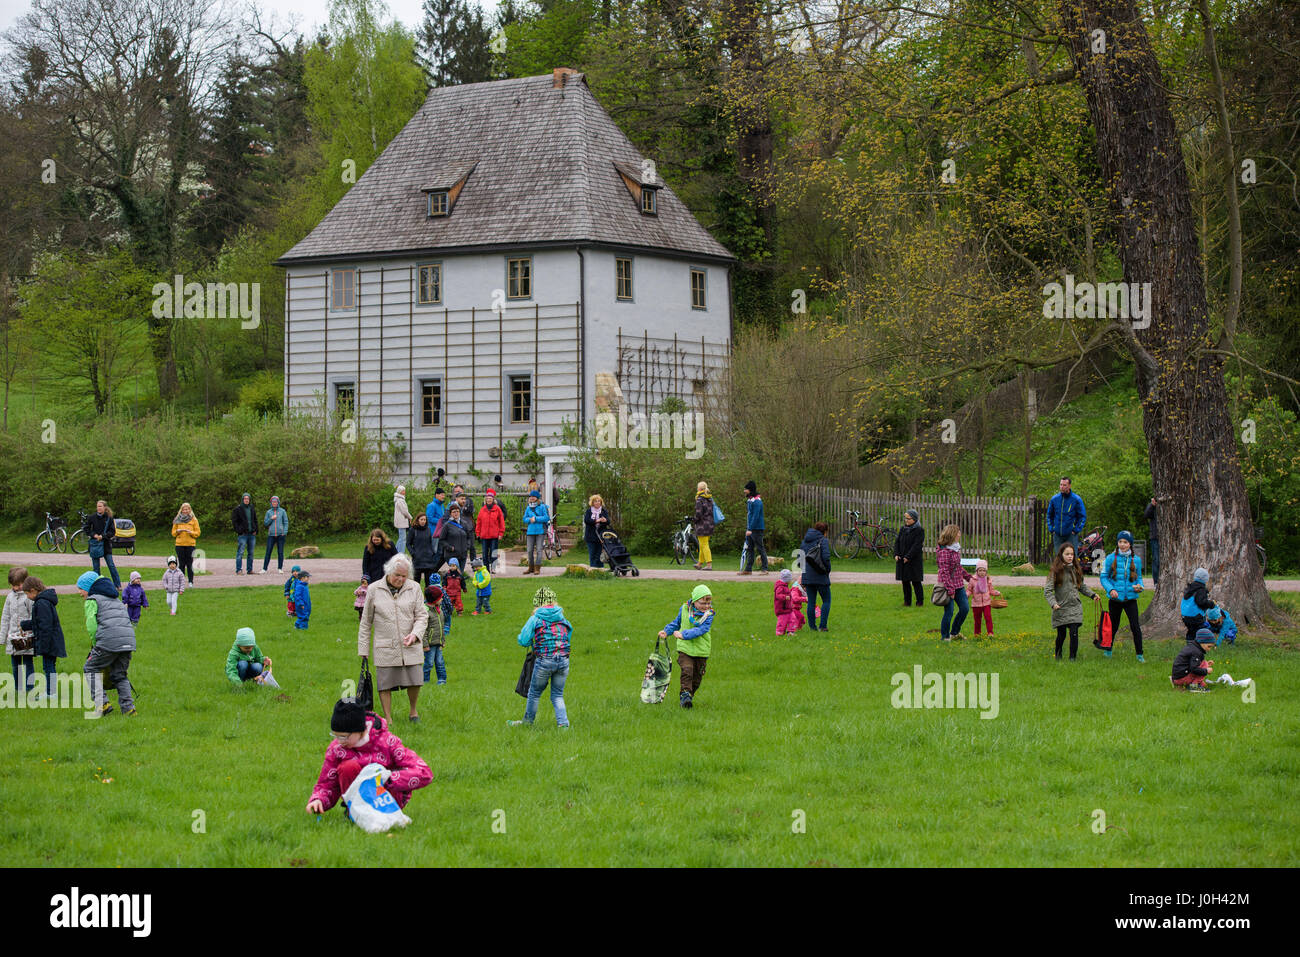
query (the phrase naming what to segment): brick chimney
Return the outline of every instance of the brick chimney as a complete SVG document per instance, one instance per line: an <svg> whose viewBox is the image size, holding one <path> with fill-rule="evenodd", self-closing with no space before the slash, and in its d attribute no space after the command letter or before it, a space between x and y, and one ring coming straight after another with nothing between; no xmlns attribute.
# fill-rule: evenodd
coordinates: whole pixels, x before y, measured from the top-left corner
<svg viewBox="0 0 1300 957"><path fill-rule="evenodd" d="M577 69L566 67L558 67L553 69L553 90L565 87L567 76L578 73Z"/></svg>

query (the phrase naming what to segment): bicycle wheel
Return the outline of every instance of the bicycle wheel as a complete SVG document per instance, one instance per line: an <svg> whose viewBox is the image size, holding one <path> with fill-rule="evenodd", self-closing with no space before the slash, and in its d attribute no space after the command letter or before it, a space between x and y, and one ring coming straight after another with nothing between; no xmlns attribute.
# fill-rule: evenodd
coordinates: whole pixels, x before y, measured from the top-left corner
<svg viewBox="0 0 1300 957"><path fill-rule="evenodd" d="M873 537L871 547L877 558L892 556L893 552L895 534L891 529L880 528Z"/></svg>
<svg viewBox="0 0 1300 957"><path fill-rule="evenodd" d="M679 534L674 534L672 541L673 547L673 552L670 560L675 564L682 564L684 559L683 551L684 547Z"/></svg>
<svg viewBox="0 0 1300 957"><path fill-rule="evenodd" d="M59 542L47 527L36 537L36 547L37 551L46 553L58 550L59 546Z"/></svg>
<svg viewBox="0 0 1300 957"><path fill-rule="evenodd" d="M1260 566L1262 575L1266 572L1267 558L1266 552L1262 547L1257 544L1256 547L1256 551Z"/></svg>
<svg viewBox="0 0 1300 957"><path fill-rule="evenodd" d="M68 541L68 545L74 553L81 554L86 554L88 551L88 539L83 529L79 529L72 534Z"/></svg>
<svg viewBox="0 0 1300 957"><path fill-rule="evenodd" d="M862 540L856 529L851 529L839 534L834 541L833 550L836 558L843 559L851 559L857 556L862 546Z"/></svg>
<svg viewBox="0 0 1300 957"><path fill-rule="evenodd" d="M552 559L560 557L561 551L559 544L555 542L546 541L543 546L543 555L545 559Z"/></svg>
<svg viewBox="0 0 1300 957"><path fill-rule="evenodd" d="M686 544L686 558L693 564L699 561L699 546L698 539L692 534Z"/></svg>
<svg viewBox="0 0 1300 957"><path fill-rule="evenodd" d="M749 550L750 546L748 537L747 537L743 546L740 557L739 568L738 570L743 571L749 554Z"/></svg>

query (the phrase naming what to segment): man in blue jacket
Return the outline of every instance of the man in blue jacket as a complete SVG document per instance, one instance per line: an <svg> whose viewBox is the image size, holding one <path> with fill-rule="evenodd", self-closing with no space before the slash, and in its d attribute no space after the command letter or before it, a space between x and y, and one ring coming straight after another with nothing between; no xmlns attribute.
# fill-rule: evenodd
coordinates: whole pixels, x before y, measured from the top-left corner
<svg viewBox="0 0 1300 957"><path fill-rule="evenodd" d="M1086 508L1080 496L1072 492L1070 479L1064 476L1060 481L1059 492L1050 499L1047 514L1047 524L1052 537L1052 553L1054 557L1065 542L1072 543L1077 553L1079 546L1079 534L1086 523Z"/></svg>
<svg viewBox="0 0 1300 957"><path fill-rule="evenodd" d="M755 482L751 480L744 487L747 498L747 528L746 532L747 556L741 575L751 575L755 554L761 554L762 560L760 572L765 574L769 572L768 557L764 543L764 534L765 528L763 502L757 491Z"/></svg>

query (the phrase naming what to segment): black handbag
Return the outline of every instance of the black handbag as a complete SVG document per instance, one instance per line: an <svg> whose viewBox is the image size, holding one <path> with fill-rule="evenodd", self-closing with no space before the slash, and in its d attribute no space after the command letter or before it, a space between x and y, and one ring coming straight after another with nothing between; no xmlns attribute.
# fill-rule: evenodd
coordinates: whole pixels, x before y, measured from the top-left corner
<svg viewBox="0 0 1300 957"><path fill-rule="evenodd" d="M535 656L534 652L530 650L527 654L523 664L519 678L516 685L515 693L523 697L527 698L531 684L535 660Z"/></svg>
<svg viewBox="0 0 1300 957"><path fill-rule="evenodd" d="M368 657L362 657L361 670L357 686L356 701L367 713L373 709L374 699L373 681L368 665Z"/></svg>

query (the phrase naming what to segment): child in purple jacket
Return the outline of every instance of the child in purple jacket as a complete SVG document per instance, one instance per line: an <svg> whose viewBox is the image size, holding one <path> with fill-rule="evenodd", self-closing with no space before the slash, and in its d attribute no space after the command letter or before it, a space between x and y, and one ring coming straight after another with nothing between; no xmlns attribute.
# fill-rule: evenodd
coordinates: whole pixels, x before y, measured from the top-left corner
<svg viewBox="0 0 1300 957"><path fill-rule="evenodd" d="M133 625L139 623L142 608L149 608L149 603L142 582L142 576L137 570L130 573L130 582L123 591L122 600L127 606L129 618Z"/></svg>

